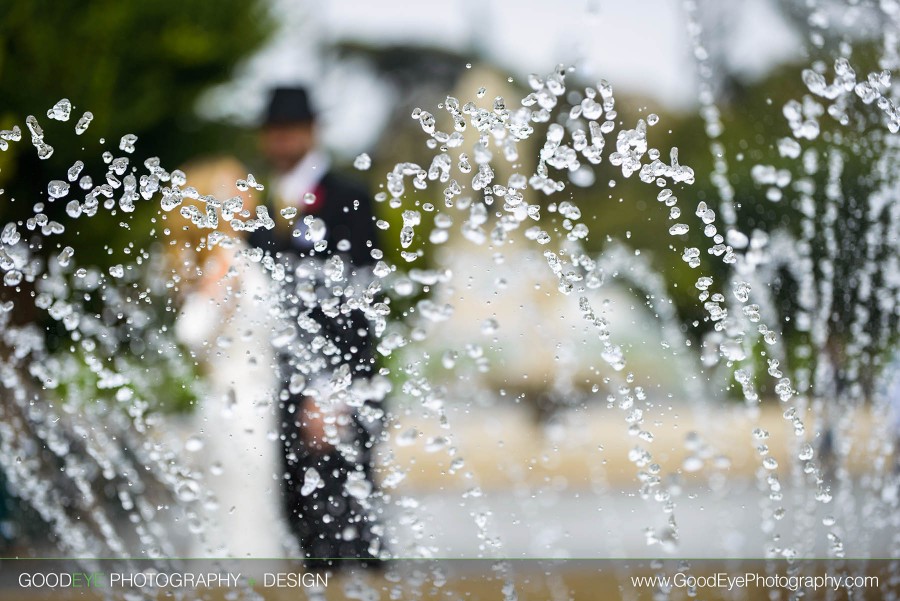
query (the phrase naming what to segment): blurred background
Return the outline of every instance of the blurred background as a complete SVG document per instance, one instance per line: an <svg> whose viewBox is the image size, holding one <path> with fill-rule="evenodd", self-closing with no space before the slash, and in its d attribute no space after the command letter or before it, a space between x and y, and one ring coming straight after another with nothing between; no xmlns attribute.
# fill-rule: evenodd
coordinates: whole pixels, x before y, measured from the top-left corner
<svg viewBox="0 0 900 601"><path fill-rule="evenodd" d="M376 193L384 187L385 174L398 162L415 159L425 144L413 108L433 109L448 96L472 99L479 88L514 101L528 94L527 75L550 72L559 62L576 67L569 85L580 88L606 78L615 88L619 118L628 124L655 112L661 119L651 134L660 148L678 145L680 161L699 174L688 201L719 202L700 88L706 81L725 125L719 140L727 157L741 231L796 227L796 207L773 198L772 184L753 177L751 166L764 162L780 169L777 141L790 133L780 107L807 92L799 70L852 44L859 73L877 67L879 35L867 12L847 9L826 28L811 20L801 0L698 1L691 21L680 2L580 0L561 4L536 0L449 0L439 3L258 0L163 0L135 3L101 0L93 2L8 2L0 7L0 129L8 129L68 98L76 117L91 110L95 120L83 136L55 135L66 124L40 119L56 155L41 162L25 141L0 154L0 222L27 219L51 180L66 172L74 155L95 157L125 134L137 135L142 156L157 156L169 167L208 155L234 155L263 182L267 174L258 152L256 128L270 88L280 85L306 84L319 110L322 141L337 163ZM600 414L566 413L589 402L605 408L596 358L600 348L577 314L576 300L556 295L553 274L529 267L543 258L509 249L499 262L491 251L456 235L438 248L428 246L417 268L482 265L464 286L444 290L431 301L455 305L454 321L390 359L397 366L425 353L445 360L426 375L445 387L448 411L458 411L456 445L468 449L483 480L510 489L527 481L547 492L546 503L557 493L633 479L624 451L630 444L620 423L610 425ZM703 425L686 409L702 403L733 404L740 396L729 373L715 383L702 359L703 340L713 328L696 296L696 274L680 258L681 250L652 223L666 219L667 209L607 162L585 169L571 195L592 230L586 248L609 251L611 287L604 309L628 355L633 376L660 404L672 446L667 460L674 466L699 453L720 475L753 463L750 444L735 448L728 439L745 428L742 421L721 422L710 440L684 445L684 435ZM102 214L67 231L47 256L78 237L79 261L106 268L132 253L159 253L158 208L146 203L120 227L121 218ZM421 448L396 451L419 457L406 473L414 486L438 492L456 485L442 475L449 467ZM168 366L160 389L181 391L155 395L165 412L192 412L191 368ZM412 414L415 395L396 394L391 403L423 440L442 437L434 422ZM853 176L877 149L861 148L848 156L843 183L848 198L868 195L866 178ZM850 283L859 252L854 221L848 218L836 280ZM20 518L27 509L5 494L4 536L11 541L41 520ZM398 240L399 214L381 203L378 217L390 223L381 245L392 262L402 265ZM840 327L856 306L851 294L836 295L834 348L850 335ZM791 315L795 284L788 275L773 281L773 295ZM651 300L661 291L673 300L661 320ZM373 159L369 170L352 169L354 158L364 151ZM420 290L395 302L411 308L426 295ZM693 26L703 31L704 49L692 47ZM606 461L603 445L618 449L622 460ZM420 193L421 201L440 202L438 189ZM509 526L514 548L531 545ZM702 247L704 236L698 229L686 241ZM477 541L453 541L462 554ZM760 393L768 403L776 394L763 386ZM857 380L869 387L876 369ZM685 352L669 352L673 344L690 345ZM802 336L785 323L784 337ZM60 202L47 213L65 216ZM726 460L716 448L732 446ZM703 486L723 487L715 477ZM647 271L634 273L637 260Z"/></svg>

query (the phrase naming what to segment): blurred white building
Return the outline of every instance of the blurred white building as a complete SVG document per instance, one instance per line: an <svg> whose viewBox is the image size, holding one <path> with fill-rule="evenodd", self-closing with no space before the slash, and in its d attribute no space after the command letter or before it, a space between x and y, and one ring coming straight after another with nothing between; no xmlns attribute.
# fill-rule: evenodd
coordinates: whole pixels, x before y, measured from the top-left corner
<svg viewBox="0 0 900 601"><path fill-rule="evenodd" d="M617 0L583 0L559 3L536 0L455 0L411 4L405 0L366 2L359 0L332 0L328 2L271 0L280 28L269 44L246 64L233 82L215 91L204 100L200 110L212 116L225 117L246 123L253 121L262 107L267 89L278 83L307 83L312 87L322 109L323 132L326 145L343 158L371 150L398 99L392 89L379 80L361 62L338 59L331 50L337 42L356 41L373 45L419 44L471 55L472 62L487 61L514 78L524 78L529 73L547 73L560 63L576 66L586 80L605 78L618 90L654 100L652 111L691 110L696 104L696 68L687 32L687 20L681 3L668 0L621 2ZM701 1L701 14L708 15L707 37L728 70L751 78L763 76L776 65L802 57L802 38L790 27L774 0L736 0L725 3Z"/></svg>

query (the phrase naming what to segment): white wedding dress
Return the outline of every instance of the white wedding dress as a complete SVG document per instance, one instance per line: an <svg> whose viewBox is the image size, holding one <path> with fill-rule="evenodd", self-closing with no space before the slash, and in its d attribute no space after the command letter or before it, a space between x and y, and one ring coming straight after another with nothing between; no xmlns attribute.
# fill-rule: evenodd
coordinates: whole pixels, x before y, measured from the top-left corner
<svg viewBox="0 0 900 601"><path fill-rule="evenodd" d="M207 392L193 416L192 433L185 446L190 462L203 476L205 487L213 496L197 504L205 528L191 548L191 557L281 557L285 553L286 529L281 513L279 441L277 437L276 402L278 387L274 354L270 343L272 324L272 300L275 296L271 281L258 265L237 254L228 277L191 293L185 300L176 323L176 335L206 367Z"/></svg>

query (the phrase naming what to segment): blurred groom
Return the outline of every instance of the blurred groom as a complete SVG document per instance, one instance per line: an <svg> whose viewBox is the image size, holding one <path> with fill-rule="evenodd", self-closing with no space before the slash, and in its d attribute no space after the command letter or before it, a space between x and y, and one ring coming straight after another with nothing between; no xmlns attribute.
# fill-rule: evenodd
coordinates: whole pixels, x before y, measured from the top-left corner
<svg viewBox="0 0 900 601"><path fill-rule="evenodd" d="M283 308L295 324L298 315L307 315L320 325L320 332L336 345L337 351L326 358L328 366L312 377L304 389L290 393L291 375L298 372L296 353L281 358L283 386L279 401L284 479L284 507L288 521L310 568L340 568L348 558L367 566L375 564L380 545L381 525L377 523L366 499L375 489L372 472L373 446L382 429L383 411L370 401L357 408L332 403L329 391L332 370L347 364L351 378L366 378L377 371L366 319L359 311L341 312L336 316L326 316L318 305L308 306L289 293L290 305ZM250 242L291 267L310 257L325 259L335 253L341 255L347 272L370 266L376 237L371 198L364 188L332 171L328 155L318 147L316 115L306 89L299 87L282 87L272 90L260 133L260 149L274 172L269 187L268 209L277 226L270 230L260 228L251 235Z"/></svg>

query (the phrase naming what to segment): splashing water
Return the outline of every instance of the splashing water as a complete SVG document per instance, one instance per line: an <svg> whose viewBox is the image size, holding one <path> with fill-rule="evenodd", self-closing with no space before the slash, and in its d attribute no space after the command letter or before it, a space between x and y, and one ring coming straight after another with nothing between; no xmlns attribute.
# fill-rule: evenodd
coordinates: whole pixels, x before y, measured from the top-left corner
<svg viewBox="0 0 900 601"><path fill-rule="evenodd" d="M450 331L461 326L452 300L466 283L503 270L505 261L521 263L486 284L495 296L509 295L510 278L532 282L540 268L582 333L595 360L586 379L559 352L546 385L574 406L605 405L629 445L616 451L629 461L640 524L615 536L640 538L662 554L677 554L690 534L681 525L686 476L700 478L709 500L726 499L731 450L715 447L710 401L736 392L744 401L762 510L753 517L767 539L757 551L769 559L814 556L824 533L828 558L867 555L869 543L896 557L900 543L889 465L895 441L881 418L862 449L854 431L868 402L876 418L890 411L883 381L896 341L900 227L897 138L900 120L887 41L883 70L857 74L850 55L814 65L799 74L809 93L778 108L787 128L774 143L779 160L750 166L749 174L768 203L790 204L797 212L787 226L744 231L720 138L723 128L708 80L701 83L701 104L718 199L697 200L691 192L698 174L680 160L678 147L659 148L655 130L665 119L654 113L627 124L619 117L612 85L603 80L579 90L569 83L578 74L562 65L545 76L529 76L530 93L516 103L480 88L471 102L448 96L435 113L417 107L411 114L426 138L426 151L391 168L376 199L383 207L378 225L401 261L396 265L377 247L369 251L377 263L371 270L353 269L326 247L324 223L308 215L301 218L316 255L293 269L257 248L244 247L241 234L297 220L296 207L272 214L242 197L202 196L181 170L167 171L156 157L137 162L138 137L124 134L116 146L125 156L103 153L108 172L87 174L82 159L46 186L47 203L65 202L69 223L52 221L39 201L29 219L2 227L0 257L4 287L0 341L0 465L13 491L49 524L61 551L80 557L131 557L138 548L160 564L178 552L169 526L183 518L198 538L215 523L204 523L203 508L217 504L206 488L217 468L192 466L179 451L202 452L203 436L179 442L169 434L154 373L167 373L168 386L192 389L197 379L170 319L179 279L151 249L129 249L128 259L103 269L78 262L78 245L57 247L52 260L39 252L76 223L106 211L127 221L141 203L159 203L158 218L176 214L205 235L202 247L187 248L188 271L205 269L200 250L221 249L235 258L222 282L249 268L265 275L251 299L230 292L218 301L266 318L239 324L269 339L276 350L293 356L289 391L355 407L371 424L390 414L381 442L392 449L417 448L446 462L445 479L463 482L463 501L478 542L476 555L497 560L506 599L516 598L490 495L468 462L449 398L489 403L514 392L512 385L491 383L498 342L514 319L501 313L482 315L474 331L434 354ZM568 194L573 184L601 188L590 173L605 160L624 179L636 177L671 220L651 219L648 227L670 237L673 256L696 273L692 291L705 323L692 325L701 348L691 348L689 328L681 328L666 277L621 240L607 240L600 252L589 251L590 213ZM403 489L409 471L391 450L380 459L381 487L353 474L344 494L408 530L377 553L414 558L439 556L426 528L429 508ZM618 322L607 306L623 285L642 298L660 333L660 362L673 362L685 375L684 390L667 391L635 377L627 324ZM355 378L339 359L333 334L320 331L308 314L315 307L330 315L360 311L382 356L398 359L368 379ZM679 442L685 455L674 465L657 440L666 436L672 394L685 394L694 429ZM492 264L446 260L440 249L456 243L490 251ZM36 117L27 115L24 125L41 160L54 154ZM761 390L774 392L785 427L761 422ZM324 486L323 475L308 469L300 493L306 497ZM72 104L63 98L46 113L51 120L69 121ZM866 197L847 197L849 178L867 181ZM277 400L272 390L259 401L260 413L274 415ZM0 133L3 150L23 137L19 126ZM235 183L239 192L264 189L251 174ZM785 303L772 286L786 279L796 288ZM62 340L51 348L39 324L51 324ZM590 479L603 490L605 467L594 465ZM86 111L73 129L84 134L94 115ZM549 535L543 551L564 553L564 546ZM691 43L702 50L699 26L690 20ZM353 166L368 171L373 160L361 153ZM344 454L337 425L327 435ZM541 339L525 331L525 344L541 347ZM822 533L810 521L825 508ZM776 442L789 450L788 456L772 456ZM213 349L231 344L221 339L205 341ZM443 202L420 202L428 190ZM439 378L440 368L465 377ZM853 255L852 272L838 259ZM222 406L236 412L233 397Z"/></svg>

